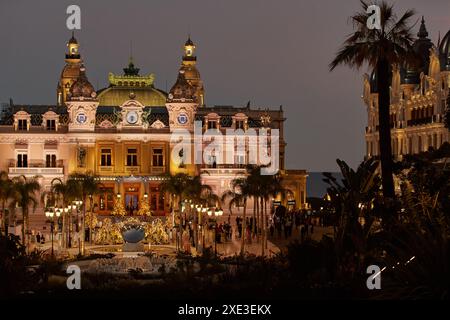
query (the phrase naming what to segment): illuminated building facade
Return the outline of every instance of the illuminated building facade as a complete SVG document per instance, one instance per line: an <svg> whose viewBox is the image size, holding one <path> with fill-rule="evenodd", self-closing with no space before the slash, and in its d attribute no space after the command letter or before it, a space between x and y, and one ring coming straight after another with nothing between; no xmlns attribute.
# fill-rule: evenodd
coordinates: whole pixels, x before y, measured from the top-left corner
<svg viewBox="0 0 450 320"><path fill-rule="evenodd" d="M174 146L171 138L176 130L194 131L194 122L199 121L202 125L202 130L211 129L224 133L227 129L258 130L265 128L269 130L278 129L280 133L279 153L280 157L280 171L284 178L285 187L289 190L287 200L292 207L303 209L306 205L306 172L302 170L284 170L285 145L283 124L285 120L281 106L274 110L245 107L221 106L207 107L205 103L205 90L198 70L194 44L190 38L185 43L184 54L176 82L168 93L154 86L155 74L141 75L132 58L121 75L108 73L109 87L96 91L89 81L80 53L78 42L73 35L69 42L64 66L56 91L56 105L9 105L10 112L2 119L0 127L1 170L7 171L11 177L22 175L29 177L38 175L44 189L48 190L54 178L66 179L70 173L91 171L100 176L105 189L103 194L93 197L99 215L109 215L112 210L115 195L120 194L129 215L133 215L138 211L139 202L145 197L149 201L152 214L160 217L170 213L168 197L161 190L160 185L166 174L182 172L192 175L201 175L204 183L208 184L219 197L229 188L231 180L244 173L244 167L248 160L248 150L234 153L235 164L222 164L218 159L210 159L209 164L175 163L171 156ZM40 217L45 220L43 208L38 208L30 217L32 222ZM194 140L190 140L191 147L194 152ZM228 205L222 205L224 210L228 213Z"/></svg>
<svg viewBox="0 0 450 320"><path fill-rule="evenodd" d="M424 20L422 19L418 36L413 45L414 50L421 58L419 64L403 67L393 66L390 95L391 101L390 111L391 121L391 141L393 156L398 159L407 154L415 154L428 150L430 146L437 150L444 142L450 141L449 131L444 125L444 119L450 83L450 30L436 46L429 39ZM374 71L370 76L364 75L364 84L363 101L367 108L368 122L365 135L366 145L366 157L379 156L378 109L378 99L376 75Z"/></svg>

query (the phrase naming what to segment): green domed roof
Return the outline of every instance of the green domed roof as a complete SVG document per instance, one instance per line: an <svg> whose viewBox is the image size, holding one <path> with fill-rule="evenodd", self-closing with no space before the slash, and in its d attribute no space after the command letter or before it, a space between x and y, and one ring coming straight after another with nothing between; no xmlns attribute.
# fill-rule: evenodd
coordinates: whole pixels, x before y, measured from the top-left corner
<svg viewBox="0 0 450 320"><path fill-rule="evenodd" d="M141 88L111 86L98 92L98 96L99 104L103 106L120 106L126 101L130 100L134 93L134 99L138 101L145 106L164 106L166 101L166 95L164 92L152 87L141 87Z"/></svg>
<svg viewBox="0 0 450 320"><path fill-rule="evenodd" d="M110 72L108 78L110 86L97 92L100 106L119 106L131 99L135 99L145 106L164 106L166 102L167 94L163 91L155 88L153 84L155 78L154 74L144 75L139 75L139 69L134 67L132 59L131 57L128 67L124 68L124 75L116 75Z"/></svg>

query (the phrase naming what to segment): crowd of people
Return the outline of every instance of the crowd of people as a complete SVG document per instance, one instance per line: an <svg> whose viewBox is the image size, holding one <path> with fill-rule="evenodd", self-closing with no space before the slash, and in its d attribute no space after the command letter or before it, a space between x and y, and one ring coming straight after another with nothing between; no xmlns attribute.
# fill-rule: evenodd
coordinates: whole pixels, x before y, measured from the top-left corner
<svg viewBox="0 0 450 320"><path fill-rule="evenodd" d="M196 236L194 231L197 226L195 223L187 222L182 224L181 243L182 250L187 253L191 253L191 248L196 246L196 240L206 246L211 246L215 243L220 244L230 242L234 239L239 241L243 236L249 245L256 240L257 236L261 231L261 226L257 224L259 221L252 215L245 217L245 231L243 217L240 215L235 216L233 220L231 215L227 215L229 216L221 221L214 220L209 222L203 226L207 241L195 238L200 236L199 232ZM299 210L288 211L283 207L276 210L267 217L267 228L269 235L269 239L283 239L288 240L294 237L302 241L311 237L314 233L314 228L321 223L320 219L310 216Z"/></svg>

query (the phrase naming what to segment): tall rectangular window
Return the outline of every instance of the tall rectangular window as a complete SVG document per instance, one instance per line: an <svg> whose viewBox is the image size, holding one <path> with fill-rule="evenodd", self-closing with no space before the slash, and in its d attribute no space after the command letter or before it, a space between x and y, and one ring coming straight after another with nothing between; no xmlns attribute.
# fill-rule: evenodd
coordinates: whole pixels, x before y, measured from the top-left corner
<svg viewBox="0 0 450 320"><path fill-rule="evenodd" d="M56 155L54 154L47 154L46 157L46 167L56 167Z"/></svg>
<svg viewBox="0 0 450 320"><path fill-rule="evenodd" d="M27 120L25 119L19 119L18 122L18 130L25 131L27 130Z"/></svg>
<svg viewBox="0 0 450 320"><path fill-rule="evenodd" d="M244 130L244 121L241 120L237 120L236 123L236 129L240 129Z"/></svg>
<svg viewBox="0 0 450 320"><path fill-rule="evenodd" d="M101 149L101 166L111 166L111 149Z"/></svg>
<svg viewBox="0 0 450 320"><path fill-rule="evenodd" d="M234 163L239 166L240 166L245 164L245 155L243 154L236 154L235 159L236 162Z"/></svg>
<svg viewBox="0 0 450 320"><path fill-rule="evenodd" d="M216 129L217 127L217 121L211 120L209 121L208 122L208 129Z"/></svg>
<svg viewBox="0 0 450 320"><path fill-rule="evenodd" d="M152 151L152 166L155 167L160 167L164 166L164 160L163 149L161 148L153 148Z"/></svg>
<svg viewBox="0 0 450 320"><path fill-rule="evenodd" d="M46 123L46 127L47 131L56 131L56 121L54 120L47 120Z"/></svg>
<svg viewBox="0 0 450 320"><path fill-rule="evenodd" d="M24 168L28 167L28 158L26 153L19 153L17 156L17 167L24 167Z"/></svg>
<svg viewBox="0 0 450 320"><path fill-rule="evenodd" d="M128 148L127 150L127 154L126 165L129 166L136 166L138 165L137 156L137 149L135 148Z"/></svg>

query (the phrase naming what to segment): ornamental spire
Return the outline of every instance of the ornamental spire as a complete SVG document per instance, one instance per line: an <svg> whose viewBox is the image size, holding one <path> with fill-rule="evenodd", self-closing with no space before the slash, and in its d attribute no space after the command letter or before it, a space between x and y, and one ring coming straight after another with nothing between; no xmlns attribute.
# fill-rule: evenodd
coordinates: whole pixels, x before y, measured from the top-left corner
<svg viewBox="0 0 450 320"><path fill-rule="evenodd" d="M422 16L422 18L421 23L419 31L417 35L420 39L424 39L428 37L429 34L428 33L425 24L424 16Z"/></svg>

